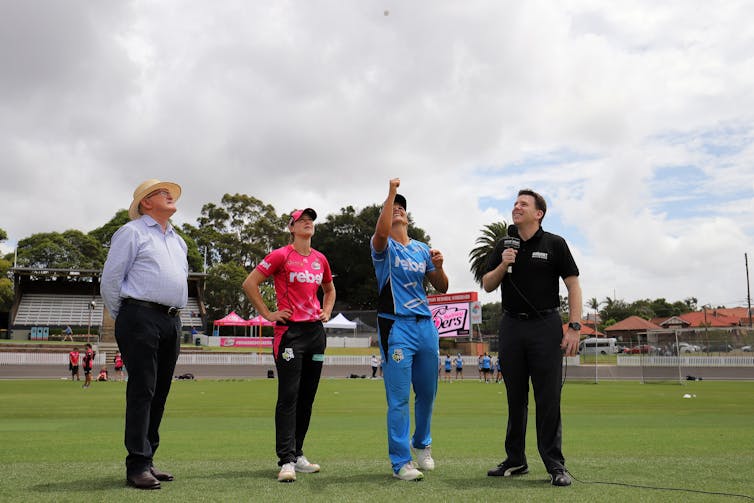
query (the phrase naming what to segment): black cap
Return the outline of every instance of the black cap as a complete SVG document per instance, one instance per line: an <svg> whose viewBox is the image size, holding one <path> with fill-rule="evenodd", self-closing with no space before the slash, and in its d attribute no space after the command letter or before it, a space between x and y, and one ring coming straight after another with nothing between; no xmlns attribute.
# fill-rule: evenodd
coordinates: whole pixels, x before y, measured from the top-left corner
<svg viewBox="0 0 754 503"><path fill-rule="evenodd" d="M399 194L396 194L394 200L394 204L398 204L403 207L404 210L407 210L406 203L406 199L403 195Z"/></svg>

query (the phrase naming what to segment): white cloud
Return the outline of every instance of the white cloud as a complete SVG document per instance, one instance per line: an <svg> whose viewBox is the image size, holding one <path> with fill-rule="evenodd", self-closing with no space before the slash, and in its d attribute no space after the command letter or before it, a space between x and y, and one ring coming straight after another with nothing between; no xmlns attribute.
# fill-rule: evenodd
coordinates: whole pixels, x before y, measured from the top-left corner
<svg viewBox="0 0 754 503"><path fill-rule="evenodd" d="M581 269L585 297L655 298L681 299L692 295L712 304L739 302L745 295L743 252L754 250L754 145L754 63L753 6L747 3L647 2L608 5L594 1L504 3L480 0L469 2L422 1L387 6L382 2L212 2L136 2L124 8L110 3L70 2L54 11L27 3L3 4L0 13L0 89L1 227L10 235L4 251L32 233L73 228L92 230L128 204L134 187L151 176L178 181L185 188L177 220L194 222L203 203L217 201L226 192L252 194L283 212L306 203L325 215L348 205L360 207L383 201L389 177L399 176L416 222L445 254L452 290L476 290L466 259L482 226L508 217L517 189L528 185L546 194L551 209L544 224L570 240ZM658 168L689 165L708 178L702 187L664 193ZM492 209L479 200L500 202Z"/></svg>

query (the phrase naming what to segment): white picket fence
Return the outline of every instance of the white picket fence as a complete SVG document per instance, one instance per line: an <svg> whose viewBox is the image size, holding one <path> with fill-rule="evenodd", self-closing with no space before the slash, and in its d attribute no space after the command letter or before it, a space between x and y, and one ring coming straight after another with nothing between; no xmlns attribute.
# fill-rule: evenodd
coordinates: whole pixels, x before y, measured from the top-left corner
<svg viewBox="0 0 754 503"><path fill-rule="evenodd" d="M639 356L618 355L617 362L617 366L636 367L647 366L660 367L754 367L754 357L750 356Z"/></svg>

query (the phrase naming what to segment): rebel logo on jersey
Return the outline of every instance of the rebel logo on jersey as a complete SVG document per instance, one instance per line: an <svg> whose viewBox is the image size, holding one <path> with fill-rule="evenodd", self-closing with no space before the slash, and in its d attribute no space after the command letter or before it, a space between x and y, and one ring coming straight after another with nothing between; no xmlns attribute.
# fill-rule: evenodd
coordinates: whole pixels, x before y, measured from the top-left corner
<svg viewBox="0 0 754 503"><path fill-rule="evenodd" d="M426 269L426 265L424 262L420 263L409 259L402 259L397 256L395 258L394 267L404 269L402 270L409 271L425 273Z"/></svg>
<svg viewBox="0 0 754 503"><path fill-rule="evenodd" d="M308 272L303 271L301 272L289 272L289 282L292 283L296 282L303 283L312 283L321 284L323 279L323 273L315 274Z"/></svg>

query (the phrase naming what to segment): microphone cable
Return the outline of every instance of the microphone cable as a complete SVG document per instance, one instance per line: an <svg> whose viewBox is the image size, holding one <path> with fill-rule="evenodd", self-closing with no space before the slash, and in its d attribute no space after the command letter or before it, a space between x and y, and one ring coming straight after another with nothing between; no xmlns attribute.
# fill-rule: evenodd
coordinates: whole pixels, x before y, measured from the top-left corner
<svg viewBox="0 0 754 503"><path fill-rule="evenodd" d="M545 319L539 311L521 291L513 280L512 273L507 273L508 276L510 276L509 280L514 289L519 296L532 310L532 312L536 313L540 320L545 321ZM561 380L561 387L561 392L567 379L568 363L567 356L564 361Z"/></svg>
<svg viewBox="0 0 754 503"><path fill-rule="evenodd" d="M584 484L593 485L610 485L622 487L663 491L681 492L697 494L732 497L754 500L754 497L743 494L714 491L708 491L682 488L659 486L652 486L619 482L599 481L592 481L582 480L578 478L567 468L566 471L574 481ZM515 283L511 273L510 282L516 292L543 322L545 319L536 308L522 292ZM566 357L564 362L561 386L561 393L567 378L568 361Z"/></svg>
<svg viewBox="0 0 754 503"><path fill-rule="evenodd" d="M661 491L667 491L719 496L734 497L746 499L750 500L754 500L754 497L745 494L731 493L719 491L709 491L685 488L658 486L652 486L619 482L597 481L590 481L578 479L568 468L566 472L570 475L573 480L583 484L593 485L591 484L608 485L641 489L645 489Z"/></svg>

